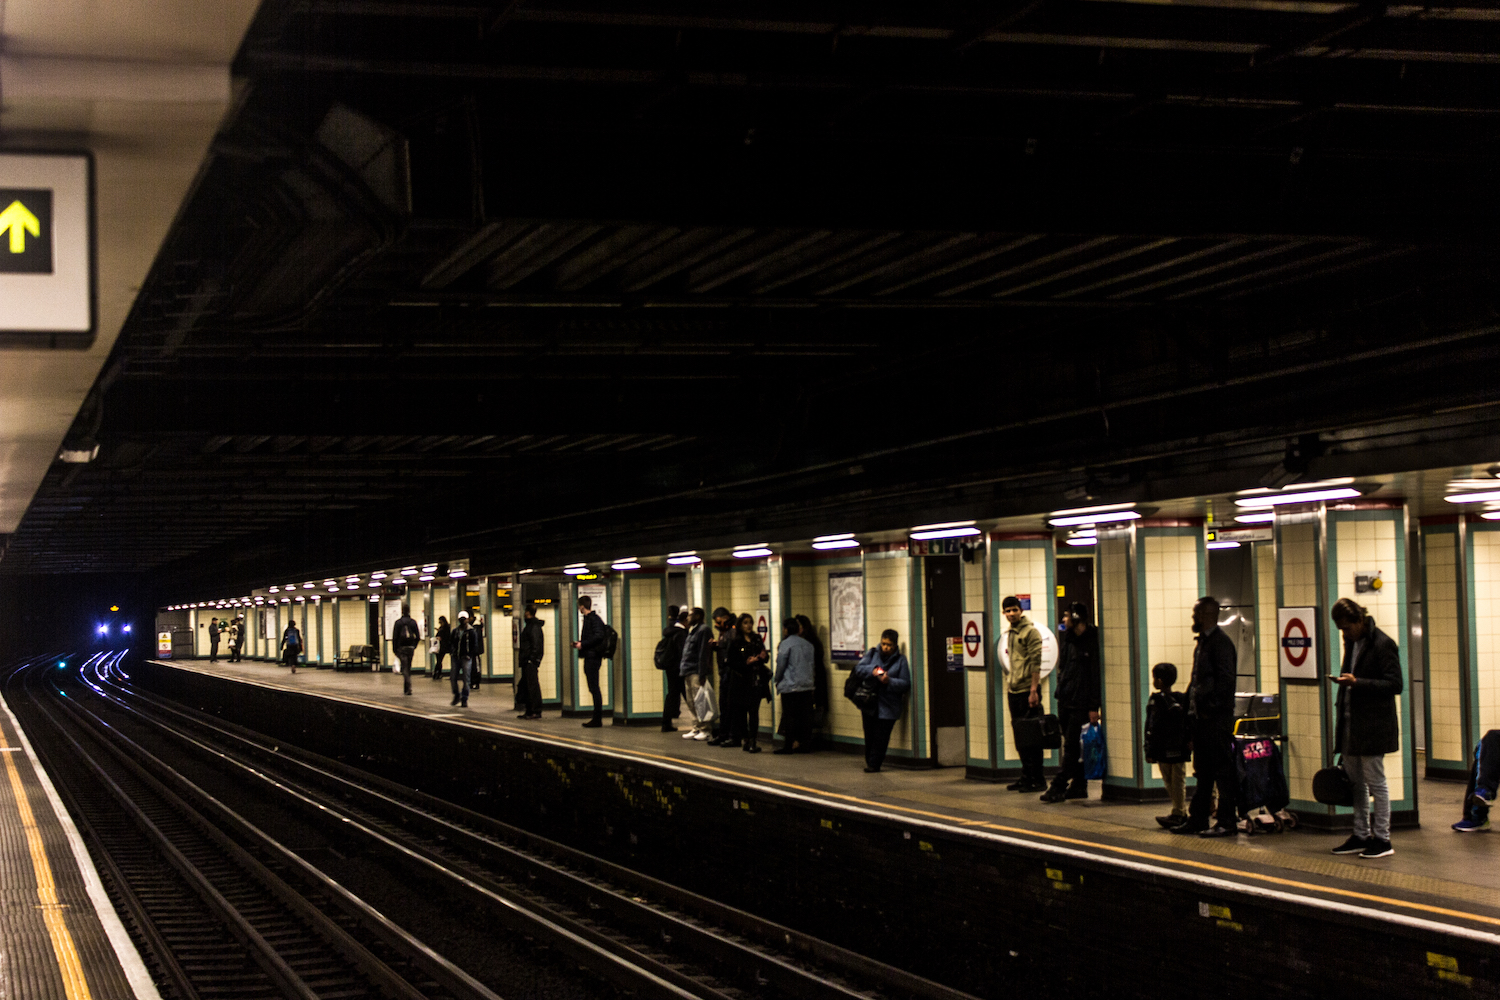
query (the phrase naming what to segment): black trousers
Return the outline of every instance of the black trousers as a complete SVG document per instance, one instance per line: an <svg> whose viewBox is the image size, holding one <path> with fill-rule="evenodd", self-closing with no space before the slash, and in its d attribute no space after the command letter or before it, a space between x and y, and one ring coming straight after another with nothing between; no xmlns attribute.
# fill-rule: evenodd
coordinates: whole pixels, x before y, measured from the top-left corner
<svg viewBox="0 0 1500 1000"><path fill-rule="evenodd" d="M1038 746L1018 751L1021 757L1023 780L1038 784L1044 782L1044 750ZM1030 690L1023 692L1007 692L1007 703L1014 733L1018 721L1032 715L1042 715L1042 709L1040 705L1034 708L1029 704Z"/></svg>
<svg viewBox="0 0 1500 1000"><path fill-rule="evenodd" d="M210 656L210 662L213 662L217 660L218 654L219 642L215 641L211 643Z"/></svg>
<svg viewBox="0 0 1500 1000"><path fill-rule="evenodd" d="M809 690L784 693L780 696L783 716L783 734L789 747L794 743L801 749L810 749L811 734L816 691Z"/></svg>
<svg viewBox="0 0 1500 1000"><path fill-rule="evenodd" d="M891 736L896 720L878 718L878 712L866 712L861 714L865 744L865 758L867 767L879 770L886 756Z"/></svg>
<svg viewBox="0 0 1500 1000"><path fill-rule="evenodd" d="M450 683L454 698L458 700L460 705L466 706L469 695L469 676L472 665L472 658L454 655L450 673Z"/></svg>
<svg viewBox="0 0 1500 1000"><path fill-rule="evenodd" d="M1072 786L1087 788L1087 780L1084 776L1081 748L1081 733L1083 726L1089 722L1089 711L1074 706L1063 704L1058 706L1059 723L1062 729L1062 752L1061 771L1057 780Z"/></svg>
<svg viewBox="0 0 1500 1000"><path fill-rule="evenodd" d="M1193 762L1197 783L1189 808L1190 821L1200 825L1208 822L1209 815L1214 811L1213 790L1216 783L1219 791L1218 808L1219 825L1232 829L1238 822L1236 806L1238 777L1234 754L1231 718L1220 720L1193 720Z"/></svg>
<svg viewBox="0 0 1500 1000"><path fill-rule="evenodd" d="M444 657L448 656L448 651L441 650L435 654L431 674L432 679L436 680L440 678L442 673Z"/></svg>
<svg viewBox="0 0 1500 1000"><path fill-rule="evenodd" d="M681 702L684 692L683 679L675 667L663 671L664 691L664 700L662 722L663 731L673 728L672 723L681 713Z"/></svg>
<svg viewBox="0 0 1500 1000"><path fill-rule="evenodd" d="M726 741L743 740L746 735L745 724L746 720L744 682L737 674L721 672L720 677L719 703L721 723L718 732L718 737Z"/></svg>
<svg viewBox="0 0 1500 1000"><path fill-rule="evenodd" d="M542 708L542 699L539 681L540 660L528 660L522 663L520 682L517 687L525 713L532 715L540 715Z"/></svg>
<svg viewBox="0 0 1500 1000"><path fill-rule="evenodd" d="M588 689L593 701L592 722L602 722L602 706L603 698L599 680L602 661L599 657L584 660L584 670Z"/></svg>
<svg viewBox="0 0 1500 1000"><path fill-rule="evenodd" d="M411 666L415 648L399 648L394 650L398 660L403 680L404 693L411 694Z"/></svg>

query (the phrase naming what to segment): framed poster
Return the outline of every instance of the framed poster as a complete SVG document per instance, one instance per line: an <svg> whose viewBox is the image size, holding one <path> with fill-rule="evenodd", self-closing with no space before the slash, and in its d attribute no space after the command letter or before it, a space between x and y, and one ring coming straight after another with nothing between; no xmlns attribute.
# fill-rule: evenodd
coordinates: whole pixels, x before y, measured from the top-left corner
<svg viewBox="0 0 1500 1000"><path fill-rule="evenodd" d="M1288 680L1317 681L1318 675L1316 646L1318 616L1316 607L1282 607L1277 609L1278 653L1280 676Z"/></svg>
<svg viewBox="0 0 1500 1000"><path fill-rule="evenodd" d="M850 663L857 662L864 653L865 616L864 614L863 570L829 573L829 635L830 657L834 662Z"/></svg>
<svg viewBox="0 0 1500 1000"><path fill-rule="evenodd" d="M601 623L610 623L608 611L608 588L606 584L591 584L577 585L577 595L580 599L586 596L590 598L592 611L600 617ZM575 640L581 633L583 616L580 609L574 608L577 619L575 625Z"/></svg>
<svg viewBox="0 0 1500 1000"><path fill-rule="evenodd" d="M402 601L398 599L387 599L382 603L381 634L382 639L389 639L392 634L395 622L402 616Z"/></svg>

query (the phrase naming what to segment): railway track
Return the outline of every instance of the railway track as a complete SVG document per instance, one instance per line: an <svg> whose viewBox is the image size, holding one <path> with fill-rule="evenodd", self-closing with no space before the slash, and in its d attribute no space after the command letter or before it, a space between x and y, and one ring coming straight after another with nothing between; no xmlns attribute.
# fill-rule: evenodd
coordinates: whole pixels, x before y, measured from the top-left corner
<svg viewBox="0 0 1500 1000"><path fill-rule="evenodd" d="M371 859L509 932L538 942L632 996L711 1000L800 997L822 1000L965 1000L968 995L495 820L336 762L304 752L132 689L117 657L99 657L76 673L32 669L15 672L8 683L22 677L39 712L59 733L70 725L125 770L142 770L131 789L156 794L159 784L237 847L294 869L284 885L343 887L178 770L189 760L216 773L224 795L246 790L348 847L350 854ZM422 996L464 996L455 987L487 989L472 978L462 982L439 980L425 964L416 984L404 974L414 958L371 954L391 971L366 991L409 989ZM399 931L430 960L442 958L412 933L354 897L321 900L313 909L339 912L345 924L383 920L382 945L399 951L391 936ZM175 955L174 942L163 937L161 945ZM448 980L462 972L448 964Z"/></svg>

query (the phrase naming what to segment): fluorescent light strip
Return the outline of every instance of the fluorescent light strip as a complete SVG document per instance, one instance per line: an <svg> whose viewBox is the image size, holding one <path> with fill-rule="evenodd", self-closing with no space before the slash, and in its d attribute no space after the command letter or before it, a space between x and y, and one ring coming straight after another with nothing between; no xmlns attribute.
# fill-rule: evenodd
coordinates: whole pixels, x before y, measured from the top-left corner
<svg viewBox="0 0 1500 1000"><path fill-rule="evenodd" d="M1483 492L1462 494L1452 494L1444 497L1445 501L1456 504L1487 502L1500 500L1500 491L1487 491Z"/></svg>
<svg viewBox="0 0 1500 1000"><path fill-rule="evenodd" d="M1236 498L1234 502L1238 507L1253 508L1263 508L1291 504L1300 504L1361 497L1361 491L1350 488L1339 488L1287 494L1258 495Z"/></svg>
<svg viewBox="0 0 1500 1000"><path fill-rule="evenodd" d="M813 539L814 546L821 542L830 542L850 540L854 538L854 533L851 532L847 533L841 533L818 536Z"/></svg>
<svg viewBox="0 0 1500 1000"><path fill-rule="evenodd" d="M1257 524L1270 523L1274 522L1275 516L1274 512L1265 512L1239 515L1235 517L1236 522L1247 524Z"/></svg>
<svg viewBox="0 0 1500 1000"><path fill-rule="evenodd" d="M450 579L456 579L463 578L468 576L468 571L461 569L449 570L448 575Z"/></svg>
<svg viewBox="0 0 1500 1000"><path fill-rule="evenodd" d="M1241 543L1237 541L1213 541L1207 543L1206 548L1211 550L1220 549L1228 549L1241 547Z"/></svg>
<svg viewBox="0 0 1500 1000"><path fill-rule="evenodd" d="M923 540L973 536L980 534L979 528L971 527L952 527L932 530L914 531L909 536L914 540Z"/></svg>
<svg viewBox="0 0 1500 1000"><path fill-rule="evenodd" d="M736 545L733 547L735 551L754 549L766 548L769 543L752 543L746 544Z"/></svg>
<svg viewBox="0 0 1500 1000"><path fill-rule="evenodd" d="M861 543L851 537L846 538L834 538L822 541L814 541L811 547L817 550L829 550L859 547Z"/></svg>
<svg viewBox="0 0 1500 1000"><path fill-rule="evenodd" d="M770 548L762 547L757 548L737 549L732 553L735 558L758 558L771 556L773 554Z"/></svg>
<svg viewBox="0 0 1500 1000"><path fill-rule="evenodd" d="M641 568L640 563L634 560L624 560L610 564L612 570L623 571L637 570Z"/></svg>
<svg viewBox="0 0 1500 1000"><path fill-rule="evenodd" d="M1065 543L1070 546L1094 546L1097 542L1097 538L1091 537L1070 537L1065 539Z"/></svg>
<svg viewBox="0 0 1500 1000"><path fill-rule="evenodd" d="M924 531L953 528L971 527L977 523L973 520L963 520L965 521L946 522L921 525L916 526L910 529L912 533Z"/></svg>
<svg viewBox="0 0 1500 1000"><path fill-rule="evenodd" d="M589 573L588 566L575 565L563 568L563 574L575 576Z"/></svg>
<svg viewBox="0 0 1500 1000"><path fill-rule="evenodd" d="M1088 525L1135 520L1140 519L1142 515L1138 512L1133 510L1121 510L1117 511L1049 518L1049 523L1054 526Z"/></svg>
<svg viewBox="0 0 1500 1000"><path fill-rule="evenodd" d="M1135 502L1128 502L1052 511L1048 517L1058 517L1082 514L1099 513L1132 509L1136 506Z"/></svg>
<svg viewBox="0 0 1500 1000"><path fill-rule="evenodd" d="M668 564L673 565L686 565L695 564L701 562L701 558L694 554L672 556L667 559Z"/></svg>
<svg viewBox="0 0 1500 1000"><path fill-rule="evenodd" d="M1487 520L1500 520L1500 511L1488 511L1480 514L1480 518Z"/></svg>

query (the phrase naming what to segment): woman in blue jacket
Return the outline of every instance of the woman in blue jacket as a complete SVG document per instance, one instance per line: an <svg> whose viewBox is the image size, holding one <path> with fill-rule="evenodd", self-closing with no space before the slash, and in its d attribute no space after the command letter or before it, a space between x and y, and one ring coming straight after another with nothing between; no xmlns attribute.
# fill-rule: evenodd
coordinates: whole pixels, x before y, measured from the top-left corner
<svg viewBox="0 0 1500 1000"><path fill-rule="evenodd" d="M910 687L911 677L908 661L899 649L899 634L891 628L882 632L879 646L869 650L854 668L854 674L863 680L868 679L880 686L875 705L862 711L865 746L866 773L880 772L885 757L894 725L903 713L905 696Z"/></svg>

